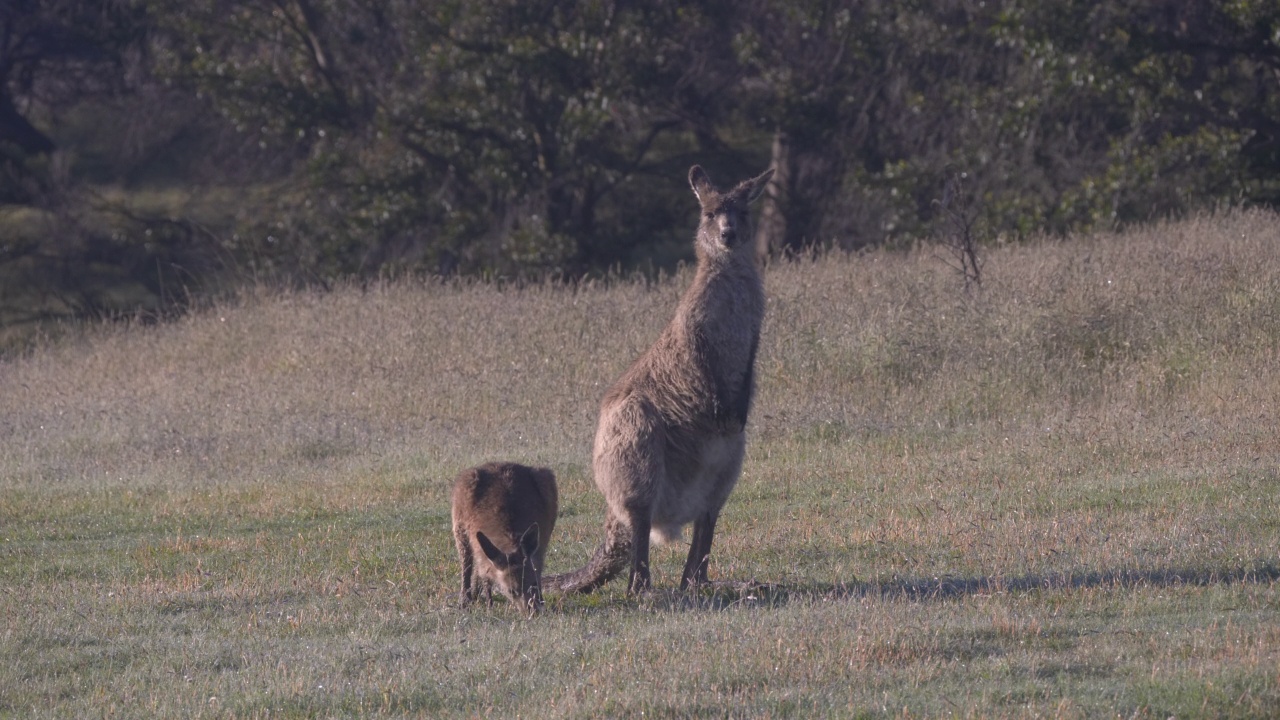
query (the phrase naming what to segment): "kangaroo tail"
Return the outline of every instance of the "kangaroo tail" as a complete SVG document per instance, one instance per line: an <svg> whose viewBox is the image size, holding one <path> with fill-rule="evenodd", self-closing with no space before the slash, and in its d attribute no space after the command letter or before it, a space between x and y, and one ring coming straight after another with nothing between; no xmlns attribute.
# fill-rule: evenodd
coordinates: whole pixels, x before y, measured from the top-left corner
<svg viewBox="0 0 1280 720"><path fill-rule="evenodd" d="M606 517L605 528L606 537L603 544L598 547L586 565L576 570L567 573L543 577L542 584L544 588L552 588L564 593L589 593L600 587L615 577L628 566L631 556L630 528L610 511Z"/></svg>

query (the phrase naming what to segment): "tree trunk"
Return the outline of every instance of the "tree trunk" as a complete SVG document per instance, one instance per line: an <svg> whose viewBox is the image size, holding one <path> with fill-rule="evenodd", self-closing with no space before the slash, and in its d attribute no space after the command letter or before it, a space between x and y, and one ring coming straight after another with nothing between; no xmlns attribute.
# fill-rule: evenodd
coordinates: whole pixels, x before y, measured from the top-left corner
<svg viewBox="0 0 1280 720"><path fill-rule="evenodd" d="M784 246L787 228L786 207L790 186L789 157L789 139L784 131L778 130L773 137L771 165L775 172L767 185L754 238L758 263L762 267L766 264L771 255Z"/></svg>
<svg viewBox="0 0 1280 720"><path fill-rule="evenodd" d="M22 153L28 156L51 153L56 147L53 141L35 127L17 111L12 98L2 84L0 84L0 140L14 143Z"/></svg>

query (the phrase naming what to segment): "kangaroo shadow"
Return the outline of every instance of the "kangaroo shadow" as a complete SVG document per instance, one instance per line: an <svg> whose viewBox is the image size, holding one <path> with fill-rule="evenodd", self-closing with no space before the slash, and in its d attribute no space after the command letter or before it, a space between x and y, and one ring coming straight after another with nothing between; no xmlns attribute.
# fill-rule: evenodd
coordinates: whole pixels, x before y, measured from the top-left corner
<svg viewBox="0 0 1280 720"><path fill-rule="evenodd" d="M901 599L916 602L933 602L961 597L1007 593L1095 588L1194 587L1239 584L1269 584L1280 580L1280 566L1272 563L1262 563L1251 566L1232 568L1178 568L1094 570L963 577L906 577L883 581L852 581L828 583L776 583L754 580L718 580L690 592L653 591L645 599L654 609L685 610L724 610L747 607L780 607L796 601L806 602L870 598Z"/></svg>

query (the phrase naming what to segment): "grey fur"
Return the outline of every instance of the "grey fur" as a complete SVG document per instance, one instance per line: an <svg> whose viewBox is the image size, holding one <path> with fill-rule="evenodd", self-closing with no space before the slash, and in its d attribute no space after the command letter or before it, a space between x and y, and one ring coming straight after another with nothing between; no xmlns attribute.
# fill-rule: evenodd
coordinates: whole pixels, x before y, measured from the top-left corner
<svg viewBox="0 0 1280 720"><path fill-rule="evenodd" d="M493 585L514 602L533 612L542 608L541 578L546 551L555 525L558 508L558 493L554 473L547 468L534 468L512 463L493 462L463 471L454 482L452 497L452 515L453 531L462 571L461 601L465 606L481 595L491 604Z"/></svg>
<svg viewBox="0 0 1280 720"><path fill-rule="evenodd" d="M583 568L547 579L547 585L565 592L590 592L616 576L630 562L629 592L640 592L650 587L649 550L651 535L658 543L680 537L686 524L695 525L690 550L681 579L681 588L707 581L707 566L717 517L739 477L745 448L745 427L754 390L754 367L765 303L749 222L748 205L764 191L772 169L725 192L718 191L701 167L692 167L688 178L702 209L695 244L698 269L673 318L654 344L616 381L603 398L593 452L593 478L608 502L604 542Z"/></svg>

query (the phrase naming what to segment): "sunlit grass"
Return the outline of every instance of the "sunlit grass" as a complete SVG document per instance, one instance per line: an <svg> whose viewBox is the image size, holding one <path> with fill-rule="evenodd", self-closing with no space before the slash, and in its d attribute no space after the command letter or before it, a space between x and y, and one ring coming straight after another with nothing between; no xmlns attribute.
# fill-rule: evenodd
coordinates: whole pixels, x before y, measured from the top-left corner
<svg viewBox="0 0 1280 720"><path fill-rule="evenodd" d="M548 612L527 622L505 604L457 609L458 569L449 529L448 482L462 467L497 458L551 466L560 478L561 514L547 563L556 572L583 562L600 537L604 506L587 470L597 403L605 388L661 329L688 278L566 287L399 283L318 294L257 291L161 326L91 326L0 365L0 715L41 716L660 716L1264 716L1280 705L1280 416L1280 222L1273 214L1231 213L1102 237L990 248L983 287L971 293L930 249L778 264L766 276L769 299L746 467L717 529L709 589L688 596L675 591L685 547L656 548L653 594L628 599L617 582L595 596L548 597Z"/></svg>

